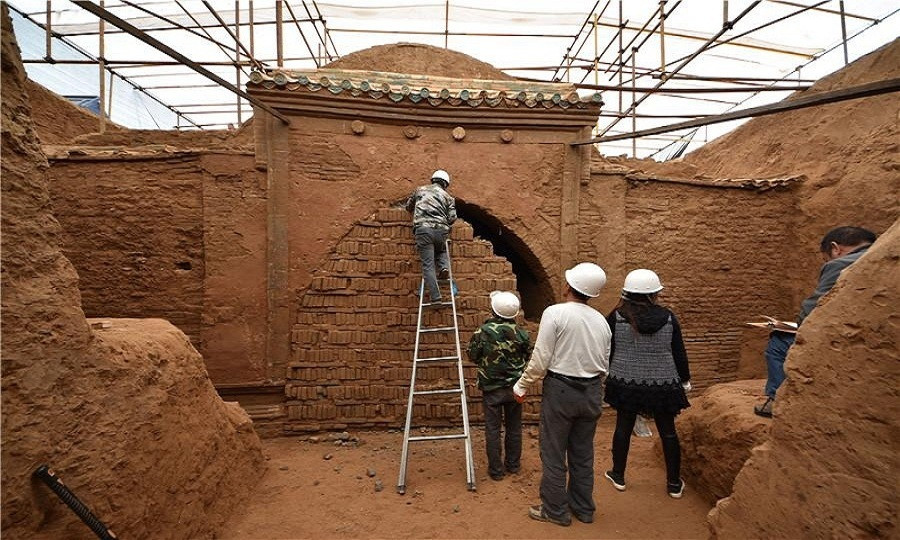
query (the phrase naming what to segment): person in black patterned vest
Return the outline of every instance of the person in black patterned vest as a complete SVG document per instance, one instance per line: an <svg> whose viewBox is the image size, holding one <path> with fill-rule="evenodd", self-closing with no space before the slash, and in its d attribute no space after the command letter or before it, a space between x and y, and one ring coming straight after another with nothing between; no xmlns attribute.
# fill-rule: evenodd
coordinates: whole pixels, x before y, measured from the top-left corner
<svg viewBox="0 0 900 540"><path fill-rule="evenodd" d="M679 323L673 312L657 303L657 295L663 288L656 273L646 269L639 269L628 273L620 302L607 319L613 334L611 350L609 374L606 381L605 399L618 413L612 445L613 466L604 476L620 491L625 491L625 472L632 430L639 414L654 418L662 442L667 474L667 493L674 498L681 498L685 484L680 475L680 445L675 428L675 417L681 410L690 406L685 393L690 389L690 370Z"/></svg>

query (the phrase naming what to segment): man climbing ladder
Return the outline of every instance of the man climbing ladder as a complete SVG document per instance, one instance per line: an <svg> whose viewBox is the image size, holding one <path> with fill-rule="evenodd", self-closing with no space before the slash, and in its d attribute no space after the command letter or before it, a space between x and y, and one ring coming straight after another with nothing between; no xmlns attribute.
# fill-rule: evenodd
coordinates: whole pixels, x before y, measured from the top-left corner
<svg viewBox="0 0 900 540"><path fill-rule="evenodd" d="M413 214L413 230L417 250L421 259L423 276L430 295L431 302L441 302L441 296L437 281L438 278L445 279L449 278L449 254L445 248L451 227L457 218L454 198L446 191L450 184L450 176L445 170L437 170L433 172L430 185L421 186L411 195L406 204L406 209Z"/></svg>

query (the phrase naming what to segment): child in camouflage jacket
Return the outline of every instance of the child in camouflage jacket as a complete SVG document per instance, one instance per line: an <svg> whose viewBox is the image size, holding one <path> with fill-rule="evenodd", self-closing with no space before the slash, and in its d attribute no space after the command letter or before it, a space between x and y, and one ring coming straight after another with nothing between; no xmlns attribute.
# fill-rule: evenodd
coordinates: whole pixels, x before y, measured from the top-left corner
<svg viewBox="0 0 900 540"><path fill-rule="evenodd" d="M520 470L522 438L521 420L522 416L522 404L518 403L511 389L521 376L530 356L532 347L528 332L516 325L515 320L520 304L518 298L511 292L493 291L491 295L492 316L474 332L467 349L469 357L477 366L478 386L482 391L485 423L485 439L490 477L494 480L501 480L507 472L514 474ZM505 429L504 446L505 452L501 452L501 423Z"/></svg>

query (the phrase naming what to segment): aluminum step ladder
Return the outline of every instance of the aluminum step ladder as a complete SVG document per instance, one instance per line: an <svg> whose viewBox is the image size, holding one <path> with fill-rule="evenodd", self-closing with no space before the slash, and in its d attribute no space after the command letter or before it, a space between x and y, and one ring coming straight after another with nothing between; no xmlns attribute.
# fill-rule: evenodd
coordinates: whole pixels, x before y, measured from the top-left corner
<svg viewBox="0 0 900 540"><path fill-rule="evenodd" d="M445 300L449 295L450 301L432 302L425 302L425 283L423 278L420 284L416 335L412 370L409 390L397 492L402 495L406 490L406 478L409 444L413 442L455 439L464 439L468 491L476 491L472 444L467 405L456 305L456 292L451 267L448 279L438 280L438 286L448 289L446 296L442 295ZM413 410L416 396L440 394L458 395L460 400L462 421L462 432L443 435L431 435L411 436ZM417 390L417 369L420 364L451 364L456 363L458 378L458 385L448 388ZM430 333L448 335L452 333L455 347L455 355L420 357L421 335ZM423 327L424 310L446 310L447 306L452 309L452 326ZM449 241L444 245L450 259Z"/></svg>

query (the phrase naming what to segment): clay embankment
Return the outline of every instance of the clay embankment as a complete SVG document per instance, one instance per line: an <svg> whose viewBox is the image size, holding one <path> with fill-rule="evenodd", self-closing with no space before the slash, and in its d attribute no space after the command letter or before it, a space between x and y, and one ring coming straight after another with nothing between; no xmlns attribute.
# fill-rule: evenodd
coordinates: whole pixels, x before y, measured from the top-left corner
<svg viewBox="0 0 900 540"><path fill-rule="evenodd" d="M232 404L225 404L216 395L199 354L190 345L182 332L163 320L110 320L95 332L81 310L77 274L59 249L60 228L50 210L46 161L31 119L25 76L6 6L2 5L2 226L3 230L2 303L3 362L2 367L2 534L12 538L90 538L92 533L46 487L30 478L37 465L48 463L85 504L123 538L211 538L264 470L260 443L245 414Z"/></svg>

